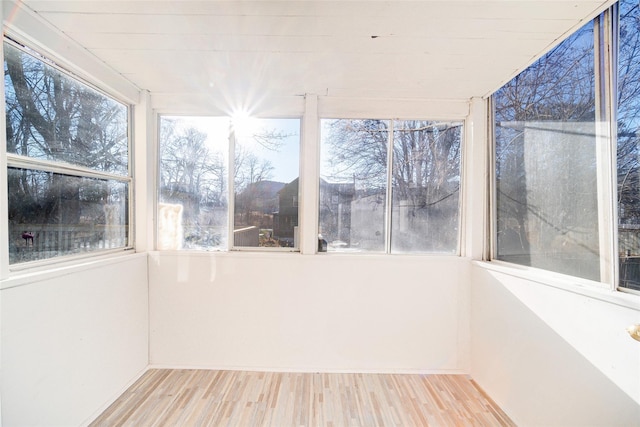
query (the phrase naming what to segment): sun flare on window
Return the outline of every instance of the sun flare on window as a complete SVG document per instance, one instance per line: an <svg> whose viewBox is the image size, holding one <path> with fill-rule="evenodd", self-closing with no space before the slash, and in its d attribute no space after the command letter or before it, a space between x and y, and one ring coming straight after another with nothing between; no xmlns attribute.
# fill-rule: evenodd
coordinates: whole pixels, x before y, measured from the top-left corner
<svg viewBox="0 0 640 427"><path fill-rule="evenodd" d="M231 127L237 138L248 138L260 132L261 122L258 118L252 117L248 110L237 110L231 114Z"/></svg>

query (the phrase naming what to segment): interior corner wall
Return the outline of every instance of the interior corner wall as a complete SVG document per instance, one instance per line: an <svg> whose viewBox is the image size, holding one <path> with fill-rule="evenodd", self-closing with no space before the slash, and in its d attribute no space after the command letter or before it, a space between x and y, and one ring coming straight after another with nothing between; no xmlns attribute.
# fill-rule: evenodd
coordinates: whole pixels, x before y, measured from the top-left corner
<svg viewBox="0 0 640 427"><path fill-rule="evenodd" d="M115 398L146 369L148 362L148 313L147 254L136 254L73 267L43 276L34 275L31 279L9 280L2 282L1 299L2 385L2 426L62 425L67 426L81 425L86 422Z"/></svg>
<svg viewBox="0 0 640 427"><path fill-rule="evenodd" d="M519 426L640 426L640 344L629 337L624 328L640 320L640 304L635 309L546 285L489 268L479 263L472 266L471 279L471 376Z"/></svg>
<svg viewBox="0 0 640 427"><path fill-rule="evenodd" d="M157 252L150 254L150 365L160 366L292 371L357 372L468 372L468 259L456 257L353 255L321 254L312 256L280 253L181 253Z"/></svg>

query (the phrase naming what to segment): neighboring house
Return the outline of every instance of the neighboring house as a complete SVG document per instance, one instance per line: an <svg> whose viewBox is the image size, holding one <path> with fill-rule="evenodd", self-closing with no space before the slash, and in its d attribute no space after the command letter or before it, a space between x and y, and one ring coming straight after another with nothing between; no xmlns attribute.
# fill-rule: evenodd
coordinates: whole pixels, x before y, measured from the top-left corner
<svg viewBox="0 0 640 427"><path fill-rule="evenodd" d="M298 225L298 208L299 186L299 179L297 178L284 186L278 193L278 211L273 213L273 237L277 239L284 245L294 247L296 242L296 229Z"/></svg>
<svg viewBox="0 0 640 427"><path fill-rule="evenodd" d="M235 205L235 228L241 228L254 225L262 229L269 229L273 228L273 214L278 211L278 193L285 185L284 183L265 180L250 184L240 192L236 194Z"/></svg>

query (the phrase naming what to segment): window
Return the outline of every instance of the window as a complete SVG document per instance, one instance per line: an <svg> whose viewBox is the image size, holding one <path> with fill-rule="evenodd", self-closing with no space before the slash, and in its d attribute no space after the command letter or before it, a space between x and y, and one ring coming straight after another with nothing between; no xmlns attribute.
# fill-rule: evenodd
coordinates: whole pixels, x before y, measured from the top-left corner
<svg viewBox="0 0 640 427"><path fill-rule="evenodd" d="M160 172L157 249L181 249L220 250L246 248L283 248L294 249L298 247L298 195L300 119L256 119L220 117L194 117L160 116ZM229 194L235 195L230 201Z"/></svg>
<svg viewBox="0 0 640 427"><path fill-rule="evenodd" d="M640 30L640 10L638 1L625 0L619 3L619 33L617 55L617 171L618 205L618 238L619 286L640 291L640 143L638 130L640 126Z"/></svg>
<svg viewBox="0 0 640 427"><path fill-rule="evenodd" d="M497 259L606 283L629 289L640 290L640 195L638 126L640 122L639 96L640 92L640 13L638 0L622 0L586 25L499 90L493 95L495 152L495 230L493 256ZM614 61L606 60L610 50Z"/></svg>
<svg viewBox="0 0 640 427"><path fill-rule="evenodd" d="M496 258L502 260L595 280L600 279L599 260L600 252L599 243L597 165L599 160L596 153L594 46L593 24L589 23L499 90L493 97L495 121L496 203Z"/></svg>
<svg viewBox="0 0 640 427"><path fill-rule="evenodd" d="M203 249L226 248L228 236L228 134L230 121L226 118L177 117L164 116L160 120L160 171L158 221L158 249Z"/></svg>
<svg viewBox="0 0 640 427"><path fill-rule="evenodd" d="M323 119L321 130L321 149L319 233L328 244L328 251L348 251L394 253L458 253L461 127L461 122L428 121Z"/></svg>
<svg viewBox="0 0 640 427"><path fill-rule="evenodd" d="M130 247L129 210L131 179L129 168L128 107L70 76L45 59L7 40L4 45L5 91L7 134L9 261L12 265L62 256Z"/></svg>

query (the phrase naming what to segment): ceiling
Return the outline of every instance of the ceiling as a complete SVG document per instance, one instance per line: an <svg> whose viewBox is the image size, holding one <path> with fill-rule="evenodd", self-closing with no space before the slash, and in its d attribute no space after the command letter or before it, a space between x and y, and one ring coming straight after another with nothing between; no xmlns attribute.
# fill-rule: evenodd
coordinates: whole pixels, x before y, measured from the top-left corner
<svg viewBox="0 0 640 427"><path fill-rule="evenodd" d="M515 0L383 1L193 1L189 0L175 1L24 0L24 4L137 86L154 94L198 95L205 91L224 94L249 92L285 96L309 93L337 97L415 99L467 99L490 93L568 33L592 17L608 2L601 0L570 0L524 1Z"/></svg>

